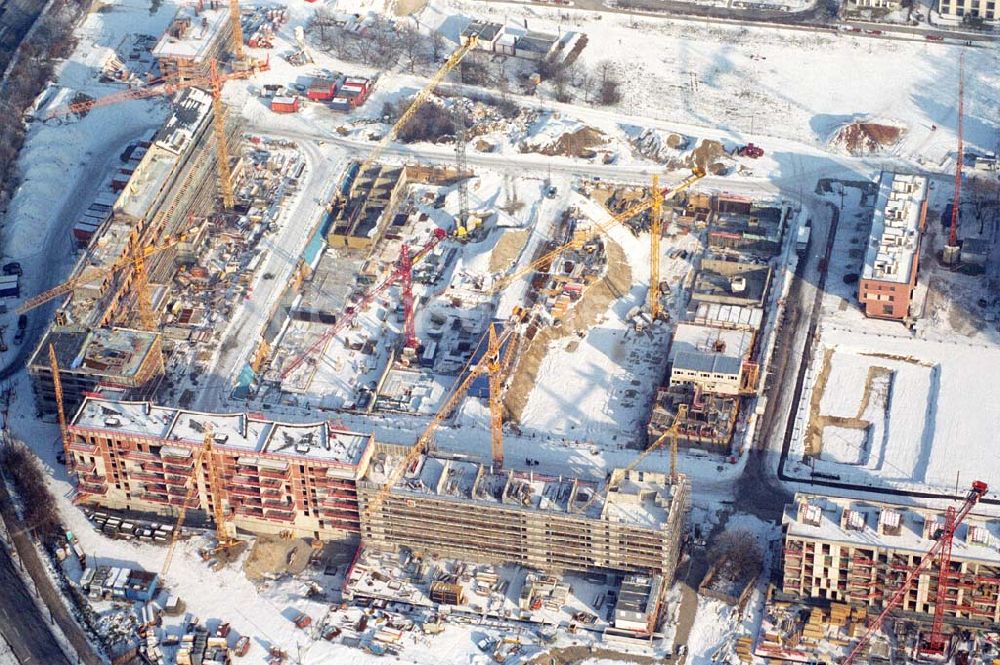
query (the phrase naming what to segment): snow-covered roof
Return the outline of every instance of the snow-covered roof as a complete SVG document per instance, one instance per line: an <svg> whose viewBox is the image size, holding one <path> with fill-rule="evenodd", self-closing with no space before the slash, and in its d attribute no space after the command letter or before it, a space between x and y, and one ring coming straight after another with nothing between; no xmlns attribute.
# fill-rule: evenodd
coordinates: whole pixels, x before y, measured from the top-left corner
<svg viewBox="0 0 1000 665"><path fill-rule="evenodd" d="M787 536L814 539L858 546L921 553L928 552L936 541L930 537L944 521L944 511L879 502L797 493L793 503L785 506L783 521ZM1000 520L971 515L956 529L952 552L952 558L1000 563Z"/></svg>
<svg viewBox="0 0 1000 665"><path fill-rule="evenodd" d="M862 278L895 283L905 283L909 281L913 262L919 247L919 241L924 213L924 206L927 196L927 179L922 176L883 172L880 179L878 199L875 207L863 271Z"/></svg>
<svg viewBox="0 0 1000 665"><path fill-rule="evenodd" d="M147 402L127 402L90 396L85 399L71 424L76 427L133 433L191 447L202 445L210 428L216 447L233 448L272 455L317 459L352 466L359 465L372 439L371 435L346 431L334 428L328 422L308 423L286 423L270 420L259 414L214 414L155 406Z"/></svg>
<svg viewBox="0 0 1000 665"><path fill-rule="evenodd" d="M674 490L665 474L617 471L611 488L601 483L564 476L553 476L532 471L509 469L495 470L488 466L467 460L424 455L393 486L393 493L419 494L502 506L510 508L574 514L597 520L622 523L649 528L659 528L666 525ZM373 461L369 467L367 479L378 484L383 483L402 458L391 454L385 461Z"/></svg>
<svg viewBox="0 0 1000 665"><path fill-rule="evenodd" d="M198 61L205 59L223 28L229 24L229 10L226 5L215 9L198 9L194 4L181 7L170 25L152 50L152 55L156 58L180 58Z"/></svg>
<svg viewBox="0 0 1000 665"><path fill-rule="evenodd" d="M730 328L742 328L754 330L760 330L763 318L763 312L762 308L703 302L698 304L697 309L692 318L692 322L703 325Z"/></svg>
<svg viewBox="0 0 1000 665"><path fill-rule="evenodd" d="M675 329L668 359L672 364L680 358L701 357L722 357L741 361L750 353L754 333L743 330L726 329L689 323L679 323Z"/></svg>

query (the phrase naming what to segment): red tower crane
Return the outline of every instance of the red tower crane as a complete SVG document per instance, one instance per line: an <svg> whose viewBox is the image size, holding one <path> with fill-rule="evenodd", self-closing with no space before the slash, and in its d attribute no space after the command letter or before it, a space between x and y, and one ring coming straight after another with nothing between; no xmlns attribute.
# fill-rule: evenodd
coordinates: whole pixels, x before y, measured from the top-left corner
<svg viewBox="0 0 1000 665"><path fill-rule="evenodd" d="M358 302L344 314L309 346L293 358L281 371L280 378L285 379L308 358L322 350L328 342L349 324L360 312L366 308L383 293L399 281L403 280L404 324L404 332L407 346L417 344L413 320L412 271L412 265L424 257L448 234L442 229L435 229L433 237L412 256L408 246L402 246L400 259L392 273L376 286L365 293Z"/></svg>
<svg viewBox="0 0 1000 665"><path fill-rule="evenodd" d="M950 506L946 512L944 525L938 534L936 542L920 561L908 574L901 585L890 598L881 612L862 637L844 662L844 665L852 665L859 654L866 646L876 631L880 630L885 619L901 602L917 579L930 568L936 558L939 562L939 571L933 624L929 637L921 647L922 653L939 654L945 651L947 640L943 633L944 610L947 603L947 581L954 576L950 568L952 543L956 529L965 519L977 503L988 491L987 483L975 480L967 494L964 504L957 510Z"/></svg>
<svg viewBox="0 0 1000 665"><path fill-rule="evenodd" d="M964 70L965 54L964 49L960 56L959 71L959 79L957 131L957 147L954 186L954 195L948 243L949 248L958 248L958 238L957 234L959 218L959 211L961 199L961 192L962 172L964 156Z"/></svg>

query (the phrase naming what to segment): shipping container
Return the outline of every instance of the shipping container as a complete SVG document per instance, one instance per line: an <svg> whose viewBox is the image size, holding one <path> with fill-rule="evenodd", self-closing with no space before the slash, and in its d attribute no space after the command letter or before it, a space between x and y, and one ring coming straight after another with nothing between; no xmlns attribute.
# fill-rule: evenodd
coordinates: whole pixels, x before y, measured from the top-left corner
<svg viewBox="0 0 1000 665"><path fill-rule="evenodd" d="M19 279L17 275L4 275L0 277L0 297L4 298L11 297L20 297L19 284Z"/></svg>
<svg viewBox="0 0 1000 665"><path fill-rule="evenodd" d="M335 97L330 103L330 107L335 110L342 111L346 112L351 110L352 106L350 100L344 97Z"/></svg>
<svg viewBox="0 0 1000 665"><path fill-rule="evenodd" d="M296 113L299 109L299 99L296 97L274 97L271 104L271 111L279 113Z"/></svg>

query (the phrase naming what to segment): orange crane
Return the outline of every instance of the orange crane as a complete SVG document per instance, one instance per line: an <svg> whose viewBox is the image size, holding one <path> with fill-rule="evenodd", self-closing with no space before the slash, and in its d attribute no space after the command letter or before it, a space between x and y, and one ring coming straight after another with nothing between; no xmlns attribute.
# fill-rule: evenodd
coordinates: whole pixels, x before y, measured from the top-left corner
<svg viewBox="0 0 1000 665"><path fill-rule="evenodd" d="M954 190L948 241L944 253L945 263L952 263L958 260L958 236L959 210L961 202L962 174L964 155L964 79L965 53L964 48L960 55L959 70L959 83L957 113L957 144L956 163L954 179Z"/></svg>
<svg viewBox="0 0 1000 665"><path fill-rule="evenodd" d="M244 41L241 23L241 12L238 0L229 0L229 5L230 21L232 26L233 48L233 54L235 58L239 63L243 62L245 57L243 40Z"/></svg>
<svg viewBox="0 0 1000 665"><path fill-rule="evenodd" d="M68 293L78 286L99 280L107 277L130 265L136 270L136 264L141 262L153 255L166 250L189 238L187 232L178 235L168 237L160 243L155 245L148 245L140 250L129 254L123 255L106 267L90 268L84 270L60 284L29 299L17 309L17 314L23 314L61 295Z"/></svg>
<svg viewBox="0 0 1000 665"><path fill-rule="evenodd" d="M652 179L651 223L650 230L651 248L650 257L650 277L648 297L651 321L655 321L659 316L660 304L659 295L660 273L660 243L662 232L662 208L663 196L659 186L659 175L653 174Z"/></svg>
<svg viewBox="0 0 1000 665"><path fill-rule="evenodd" d="M495 371L499 368L498 355L500 351L514 336L517 324L521 321L519 315L515 314L502 332L498 335L492 323L488 332L488 350L475 365L471 366L463 378L455 384L450 395L406 454L402 462L394 467L386 481L368 503L365 510L369 516L377 511L382 502L402 476L430 446L437 429L440 425L451 413L467 392L473 381L484 373ZM494 430L491 442L493 446L500 446L499 455L495 447L492 452L495 462L498 456L502 464L503 457L502 444L502 433ZM496 427L502 425L502 420L493 413L494 404L499 407L499 396L494 400L494 383L491 379L491 426ZM499 387L499 380L495 385Z"/></svg>
<svg viewBox="0 0 1000 665"><path fill-rule="evenodd" d="M653 187L659 191L659 196L654 196L639 203L612 217L603 223L597 224L592 229L591 238L607 232L616 224L623 224L632 218L652 208L658 199L661 206L664 199L663 194L668 193L671 197L687 189L705 176L705 171L699 168L695 168L690 175L673 188L660 190L658 186L658 180L654 180ZM549 251L522 267L496 280L488 292L492 294L504 290L517 279L550 264L554 259L567 250L578 248L583 244L579 241L574 239ZM658 288L658 284L651 284L649 289Z"/></svg>
<svg viewBox="0 0 1000 665"><path fill-rule="evenodd" d="M925 554L918 564L910 570L900 586L890 598L881 612L855 646L843 664L852 665L891 612L895 610L909 592L914 584L931 566L935 559L939 559L939 565L933 624L930 636L920 648L921 653L941 655L945 650L947 640L942 632L945 607L948 603L947 589L949 580L957 574L951 570L950 559L952 543L956 530L978 502L988 492L988 485L982 481L974 481L961 508L957 510L952 506L947 509L944 526L939 533L933 546Z"/></svg>

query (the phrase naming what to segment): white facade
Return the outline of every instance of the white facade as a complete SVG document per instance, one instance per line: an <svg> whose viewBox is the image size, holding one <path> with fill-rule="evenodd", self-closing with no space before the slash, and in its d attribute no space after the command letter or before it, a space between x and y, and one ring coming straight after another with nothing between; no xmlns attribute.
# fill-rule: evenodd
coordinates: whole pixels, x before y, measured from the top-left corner
<svg viewBox="0 0 1000 665"><path fill-rule="evenodd" d="M963 20L967 17L978 18L988 23L997 23L999 18L997 4L999 0L940 0L938 10L941 15Z"/></svg>

